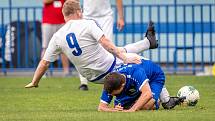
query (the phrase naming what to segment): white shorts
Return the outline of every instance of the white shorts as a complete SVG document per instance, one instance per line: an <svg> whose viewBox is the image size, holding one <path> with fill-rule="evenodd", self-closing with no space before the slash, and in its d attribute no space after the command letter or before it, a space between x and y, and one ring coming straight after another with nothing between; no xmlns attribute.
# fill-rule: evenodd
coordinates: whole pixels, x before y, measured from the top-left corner
<svg viewBox="0 0 215 121"><path fill-rule="evenodd" d="M49 24L45 23L43 24L42 25L42 48L46 49L48 46L49 42L51 39L54 33L58 31L64 24Z"/></svg>
<svg viewBox="0 0 215 121"><path fill-rule="evenodd" d="M101 27L106 37L107 38L112 41L113 41L113 16L111 15L107 15L109 16L99 17L94 18L96 17L88 17L86 16L83 18L87 19L91 19L96 20Z"/></svg>

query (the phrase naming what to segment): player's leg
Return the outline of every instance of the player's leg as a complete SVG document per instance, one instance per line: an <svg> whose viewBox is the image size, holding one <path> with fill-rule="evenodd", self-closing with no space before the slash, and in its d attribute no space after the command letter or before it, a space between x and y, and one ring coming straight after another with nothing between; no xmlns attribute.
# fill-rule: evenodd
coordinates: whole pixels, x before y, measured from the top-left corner
<svg viewBox="0 0 215 121"><path fill-rule="evenodd" d="M154 68L155 68L157 73L156 75L157 76L153 78L155 79L150 80L149 84L153 95L153 99L155 100L155 109L159 109L159 103L160 105L159 101L160 95L162 90L164 86L165 81L165 77L164 73L161 68L157 65L155 63Z"/></svg>
<svg viewBox="0 0 215 121"><path fill-rule="evenodd" d="M69 71L69 61L65 54L62 53L61 55L61 59L63 68L63 73L64 77L65 77L69 76L70 72Z"/></svg>
<svg viewBox="0 0 215 121"><path fill-rule="evenodd" d="M43 23L41 27L42 29L42 46L41 57L42 59L44 55L47 47L48 47L49 42L51 39L54 33L55 33L54 28L52 25L52 24ZM43 76L44 79L48 74L49 73L45 73Z"/></svg>
<svg viewBox="0 0 215 121"><path fill-rule="evenodd" d="M139 42L129 44L124 47L127 52L132 53L139 53L145 50L156 48L157 48L157 41L155 37L155 33L154 26L152 23L150 23L147 29L147 34L146 32L145 37L143 40L137 41ZM103 30L105 35L109 40L113 40L113 17L111 16L106 16L98 19L96 19L99 24L101 25L102 29Z"/></svg>
<svg viewBox="0 0 215 121"><path fill-rule="evenodd" d="M164 109L171 109L175 107L176 105L177 98L172 98L174 97L171 98L169 93L165 86L162 88L162 90L160 96L160 100Z"/></svg>
<svg viewBox="0 0 215 121"><path fill-rule="evenodd" d="M152 81L151 79L149 84L153 95L154 102L155 100L154 106L155 104L155 109L159 109L159 100L160 94L164 84L164 81L162 79L158 79L160 80L159 82L157 78L155 82L154 80Z"/></svg>
<svg viewBox="0 0 215 121"><path fill-rule="evenodd" d="M107 38L113 42L112 39L113 41L113 16L109 15L98 19L98 23L100 24L102 29L104 33L106 38Z"/></svg>
<svg viewBox="0 0 215 121"><path fill-rule="evenodd" d="M160 99L161 103L165 103L169 101L170 97L169 93L164 84L164 88L163 86L161 93L160 94Z"/></svg>
<svg viewBox="0 0 215 121"><path fill-rule="evenodd" d="M155 34L154 23L150 21L148 26L147 31L145 35L145 38L144 39L139 41L135 43L129 44L124 47L127 52L132 53L139 53L145 50L149 49L153 49L158 47L158 45Z"/></svg>
<svg viewBox="0 0 215 121"><path fill-rule="evenodd" d="M183 102L185 98L186 97L171 97L168 92L166 88L163 88L161 93L160 98L162 105L164 109L171 109L175 107L175 106L180 104L183 103Z"/></svg>
<svg viewBox="0 0 215 121"><path fill-rule="evenodd" d="M42 58L44 54L46 49L48 46L50 40L54 33L53 28L54 27L50 24L43 23L42 26L42 47L41 58Z"/></svg>
<svg viewBox="0 0 215 121"><path fill-rule="evenodd" d="M154 97L154 98L157 102L160 97L160 100L164 109L171 109L183 102L184 98L185 97L181 98L175 97L170 97L169 93L164 84L165 80L165 76L164 73L159 73L161 74L157 75L156 79L150 81L150 86L153 93L155 94ZM161 67L158 68L156 69L161 71L159 72L163 72L161 68L159 68ZM157 104L158 106L158 101Z"/></svg>
<svg viewBox="0 0 215 121"><path fill-rule="evenodd" d="M183 102L185 98L183 97L178 98L180 97L171 97L166 87L165 88L165 84L164 87L163 87L161 92L160 95L160 100L164 109L171 109L175 107L177 105L178 105Z"/></svg>
<svg viewBox="0 0 215 121"><path fill-rule="evenodd" d="M148 39L146 38L144 38L144 39L134 43L128 44L125 46L124 45L124 49L125 49L127 53L140 53L144 51L144 50L148 50L150 47L150 43Z"/></svg>
<svg viewBox="0 0 215 121"><path fill-rule="evenodd" d="M80 90L87 91L88 89L88 85L87 87L88 83L88 80L85 78L80 74L79 75L79 76L81 84L79 87Z"/></svg>

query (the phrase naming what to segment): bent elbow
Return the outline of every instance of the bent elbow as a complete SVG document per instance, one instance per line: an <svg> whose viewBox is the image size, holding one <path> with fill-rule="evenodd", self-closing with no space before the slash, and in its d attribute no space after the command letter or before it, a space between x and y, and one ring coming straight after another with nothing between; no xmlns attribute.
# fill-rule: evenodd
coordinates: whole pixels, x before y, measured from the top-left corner
<svg viewBox="0 0 215 121"><path fill-rule="evenodd" d="M99 112L105 111L104 110L104 108L100 103L97 109Z"/></svg>

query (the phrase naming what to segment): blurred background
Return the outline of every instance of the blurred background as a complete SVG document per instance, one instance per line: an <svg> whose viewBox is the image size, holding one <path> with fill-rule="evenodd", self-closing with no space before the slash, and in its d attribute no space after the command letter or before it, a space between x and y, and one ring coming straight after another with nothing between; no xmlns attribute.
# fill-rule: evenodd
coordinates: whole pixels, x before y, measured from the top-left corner
<svg viewBox="0 0 215 121"><path fill-rule="evenodd" d="M159 48L154 50L149 50L140 54L161 65L165 72L171 74L182 74L205 75L212 75L212 67L215 62L215 0L195 0L195 1L179 0L123 0L124 7L125 27L123 31L119 32L116 27L116 23L114 26L114 36L113 41L118 46L122 46L126 44L138 41L143 39L149 20L154 21L159 42ZM42 5L42 0L1 0L0 7L0 76L22 75L21 76L32 75L40 59L41 47L41 35ZM52 64L48 72L52 76L59 76L62 71L62 64L59 57L59 60ZM72 64L70 64L70 72L75 76L76 72ZM114 11L116 11L114 0L112 0L112 6ZM115 15L115 23L118 15Z"/></svg>

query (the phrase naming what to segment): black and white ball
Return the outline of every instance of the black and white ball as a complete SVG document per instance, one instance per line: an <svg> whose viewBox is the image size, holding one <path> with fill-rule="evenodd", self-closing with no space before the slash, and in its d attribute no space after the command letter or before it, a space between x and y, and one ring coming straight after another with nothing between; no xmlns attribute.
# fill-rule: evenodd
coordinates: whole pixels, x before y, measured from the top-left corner
<svg viewBox="0 0 215 121"><path fill-rule="evenodd" d="M192 86L185 86L183 87L178 91L177 96L180 97L184 97L185 95L186 99L184 100L184 104L190 106L195 106L198 102L200 98L200 96L198 90Z"/></svg>

